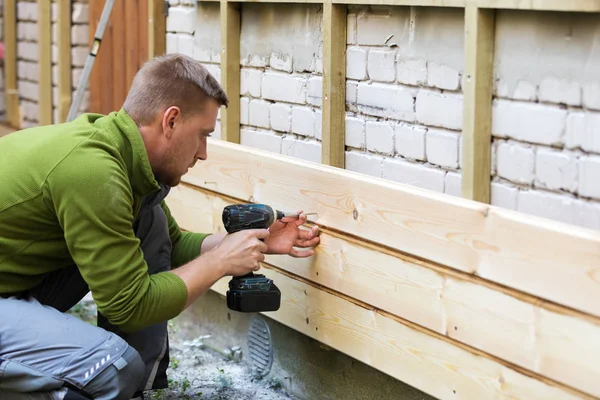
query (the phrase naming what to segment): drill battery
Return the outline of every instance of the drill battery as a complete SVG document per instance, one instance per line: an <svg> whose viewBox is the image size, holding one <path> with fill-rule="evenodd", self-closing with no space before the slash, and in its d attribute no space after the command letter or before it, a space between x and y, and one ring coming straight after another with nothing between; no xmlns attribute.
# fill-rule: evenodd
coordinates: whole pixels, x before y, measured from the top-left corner
<svg viewBox="0 0 600 400"><path fill-rule="evenodd" d="M241 312L256 312L277 311L280 306L281 293L273 281L263 275L251 273L240 277L235 277L229 281L229 289L226 294L227 298L227 305L229 309Z"/></svg>

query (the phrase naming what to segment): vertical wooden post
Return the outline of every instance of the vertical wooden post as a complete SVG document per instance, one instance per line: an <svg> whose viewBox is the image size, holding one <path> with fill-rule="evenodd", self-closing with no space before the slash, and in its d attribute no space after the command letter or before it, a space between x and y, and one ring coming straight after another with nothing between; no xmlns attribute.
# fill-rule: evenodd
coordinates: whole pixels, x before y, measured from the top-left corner
<svg viewBox="0 0 600 400"><path fill-rule="evenodd" d="M495 9L482 9L472 6L467 6L465 10L465 57L464 102L463 154L462 193L463 197L485 203L490 203L491 145L491 132L493 89L493 74L495 31Z"/></svg>
<svg viewBox="0 0 600 400"><path fill-rule="evenodd" d="M17 83L17 38L16 23L17 19L16 6L16 0L4 0L4 11L3 15L4 21L4 37L5 53L4 66L5 82L6 104L6 118L10 126L16 129L20 129L20 124L19 99Z"/></svg>
<svg viewBox="0 0 600 400"><path fill-rule="evenodd" d="M51 11L51 0L38 0L38 38L39 60L38 66L39 70L39 125L47 125L52 123L53 118L52 95L52 34Z"/></svg>
<svg viewBox="0 0 600 400"><path fill-rule="evenodd" d="M166 29L165 0L148 0L148 60L158 56L166 54Z"/></svg>
<svg viewBox="0 0 600 400"><path fill-rule="evenodd" d="M240 143L240 27L240 6L236 3L231 3L226 0L220 0L220 7L221 49L221 83L229 99L229 104L227 108L222 108L221 113L221 139L235 143Z"/></svg>
<svg viewBox="0 0 600 400"><path fill-rule="evenodd" d="M72 100L72 89L71 66L72 62L71 57L71 39L72 17L71 0L58 0L58 14L57 18L58 30L58 64L59 76L58 87L59 97L57 106L58 108L58 121L55 123L61 123L66 121Z"/></svg>
<svg viewBox="0 0 600 400"><path fill-rule="evenodd" d="M346 40L347 6L343 4L333 4L327 1L324 5L323 20L323 99L322 122L322 163L341 168L345 167L345 109L346 63L345 59L346 53Z"/></svg>

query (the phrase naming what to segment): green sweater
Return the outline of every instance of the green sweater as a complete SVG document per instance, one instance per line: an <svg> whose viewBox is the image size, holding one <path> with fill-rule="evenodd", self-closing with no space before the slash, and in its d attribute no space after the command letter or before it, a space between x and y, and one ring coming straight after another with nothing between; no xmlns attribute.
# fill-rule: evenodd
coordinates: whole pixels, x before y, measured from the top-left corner
<svg viewBox="0 0 600 400"><path fill-rule="evenodd" d="M170 272L149 275L143 255L132 227L143 197L160 189L152 173L144 144L138 128L124 110L107 115L85 114L70 123L30 128L10 134L0 139L0 293L11 293L29 289L40 283L46 273L76 265L87 283L100 312L113 324L128 332L175 317L183 310L187 297L187 289L181 278ZM162 205L168 219L171 240L173 244L172 267L177 267L199 256L201 243L207 235L181 231L163 200Z"/></svg>

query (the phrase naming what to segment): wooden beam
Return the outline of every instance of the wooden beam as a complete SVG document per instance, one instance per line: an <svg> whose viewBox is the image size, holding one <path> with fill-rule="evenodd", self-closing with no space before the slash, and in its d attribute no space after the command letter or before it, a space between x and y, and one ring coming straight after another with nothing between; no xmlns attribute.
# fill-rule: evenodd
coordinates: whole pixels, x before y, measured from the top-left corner
<svg viewBox="0 0 600 400"><path fill-rule="evenodd" d="M424 261L407 258L383 248L372 246L341 233L324 229L321 233L321 243L316 249L316 256L306 259L297 259L285 256L267 256L266 262L289 273L394 315L530 371L600 398L600 366L596 361L600 356L600 342L593 339L600 336L600 320L563 308L557 310L548 307L539 299L488 282L476 277L431 265ZM224 232L221 216L225 205L239 202L234 199L183 184L171 191L167 201L169 208L184 230L202 232Z"/></svg>
<svg viewBox="0 0 600 400"><path fill-rule="evenodd" d="M229 2L225 0L222 0L220 4L221 44L221 83L229 99L229 107L221 109L221 139L234 143L240 143L240 30L241 26L239 4Z"/></svg>
<svg viewBox="0 0 600 400"><path fill-rule="evenodd" d="M322 24L323 30L323 99L322 122L322 163L343 169L345 165L345 95L346 77L345 73L346 67L346 35L347 5L324 3L323 20Z"/></svg>
<svg viewBox="0 0 600 400"><path fill-rule="evenodd" d="M464 101L462 191L462 196L469 199L485 203L490 203L491 147L491 129L492 117L495 26L495 10L472 7L466 7L465 12L465 44Z"/></svg>
<svg viewBox="0 0 600 400"><path fill-rule="evenodd" d="M56 123L66 122L72 99L73 86L71 74L71 31L72 25L71 16L72 12L71 7L71 0L58 0L58 13L57 17L58 31L58 66L59 76L58 87L59 97L57 106L58 108L58 120Z"/></svg>
<svg viewBox="0 0 600 400"><path fill-rule="evenodd" d="M4 62L6 109L6 119L10 126L19 130L21 120L19 106L19 98L17 82L17 32L16 23L17 19L16 4L16 0L4 0L4 10L3 14L4 32L4 43L5 47Z"/></svg>
<svg viewBox="0 0 600 400"><path fill-rule="evenodd" d="M264 202L276 207L299 209L318 213L320 225L344 232L387 247L461 271L600 317L600 281L597 270L600 260L600 232L586 229L501 208L440 194L414 187L284 156L222 141L211 141L208 160L196 166L183 178L185 182L247 201Z"/></svg>
<svg viewBox="0 0 600 400"><path fill-rule="evenodd" d="M53 119L52 88L52 32L51 9L51 0L38 0L38 38L39 60L38 66L39 70L39 125L47 125L52 123Z"/></svg>
<svg viewBox="0 0 600 400"><path fill-rule="evenodd" d="M147 0L148 2L148 60L158 56L166 54L166 25L165 4L164 0Z"/></svg>

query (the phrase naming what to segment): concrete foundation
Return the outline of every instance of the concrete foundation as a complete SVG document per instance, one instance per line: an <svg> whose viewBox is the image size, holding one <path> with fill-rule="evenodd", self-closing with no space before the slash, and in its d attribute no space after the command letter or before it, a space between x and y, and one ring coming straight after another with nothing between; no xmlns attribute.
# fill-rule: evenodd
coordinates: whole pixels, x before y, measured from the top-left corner
<svg viewBox="0 0 600 400"><path fill-rule="evenodd" d="M425 400L434 399L420 391L342 353L328 347L294 330L267 317L260 315L267 322L272 336L274 351L274 361L270 373L264 378L278 383L294 396L300 399L313 399L326 400L330 399ZM201 298L178 318L178 324L190 339L203 335L210 334L211 338L205 341L211 345L222 347L242 346L242 362L250 366L247 343L247 334L251 319L255 314L247 314L230 311L227 307L224 297L211 291Z"/></svg>

